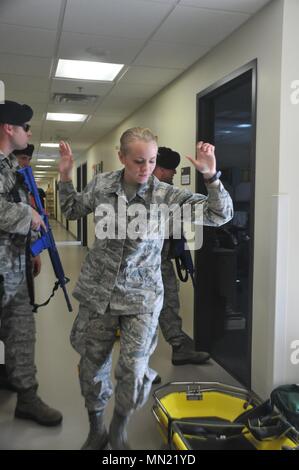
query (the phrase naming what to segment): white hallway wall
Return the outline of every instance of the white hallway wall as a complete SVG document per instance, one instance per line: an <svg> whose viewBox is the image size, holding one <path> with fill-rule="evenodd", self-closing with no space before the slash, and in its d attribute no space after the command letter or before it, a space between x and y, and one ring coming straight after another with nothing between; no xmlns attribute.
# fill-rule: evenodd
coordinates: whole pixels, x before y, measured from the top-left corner
<svg viewBox="0 0 299 470"><path fill-rule="evenodd" d="M283 248L289 232L281 230L282 241L276 238L277 226L281 221L278 210L278 195L280 191L286 192L293 208L298 200L296 181L297 172L292 176L293 184L289 185L290 179L289 165L298 166L294 149L296 110L288 105L289 81L294 75L296 48L293 37L296 32L296 20L297 0L273 0L272 2L171 84L89 150L78 163L88 161L88 181L92 176L92 166L103 159L105 172L120 168L117 153L120 135L127 128L138 125L152 128L159 137L159 144L172 147L183 155L194 154L196 133L196 94L253 59L258 58L257 115L255 227L254 280L252 359L252 388L258 393L266 397L274 383L283 382L283 369L288 370L284 377L293 382L298 371L290 366L288 341L295 336L299 336L296 294L296 267L294 263L288 274L295 275L286 287L288 295L278 296L290 267L276 259L277 243ZM193 292L189 284L181 288L182 315L193 315ZM294 254L298 249L298 218L296 219L289 246ZM94 237L93 218L89 215L89 247ZM195 190L195 174L192 168L191 190ZM280 335L279 322L283 324L285 336ZM183 158L180 166L188 166L188 161ZM283 359L279 360L281 350L285 353ZM281 267L286 271L279 276ZM282 64L287 68L282 74ZM174 183L179 186L179 176ZM292 29L287 28L290 20ZM293 332L296 325L297 333Z"/></svg>
<svg viewBox="0 0 299 470"><path fill-rule="evenodd" d="M292 352L291 345L295 340L297 344L296 349L299 353L299 322L298 297L299 223L298 211L299 193L298 177L299 171L298 148L299 113L299 96L297 84L297 105L291 100L292 90L292 83L299 80L299 63L298 59L299 43L298 21L299 15L299 0L286 0L283 19L283 53L281 99L280 153L278 199L284 201L281 208L287 208L278 213L276 219L280 230L284 235L281 241L277 246L276 307L275 311L276 317L275 341L273 350L275 366L273 370L275 384L290 382L299 383L299 363L293 364L290 359ZM295 353L295 358L298 363L299 354Z"/></svg>

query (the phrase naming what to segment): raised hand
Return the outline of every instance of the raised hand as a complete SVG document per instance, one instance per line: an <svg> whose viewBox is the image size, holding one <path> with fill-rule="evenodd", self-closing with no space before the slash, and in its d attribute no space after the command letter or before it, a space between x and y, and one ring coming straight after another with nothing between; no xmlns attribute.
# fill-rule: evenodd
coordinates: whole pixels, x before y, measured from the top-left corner
<svg viewBox="0 0 299 470"><path fill-rule="evenodd" d="M67 142L61 141L59 146L60 156L60 160L58 166L59 174L60 172L61 181L66 181L71 180L71 173L73 166L73 159L72 152L70 146Z"/></svg>
<svg viewBox="0 0 299 470"><path fill-rule="evenodd" d="M188 160L193 164L197 171L201 172L204 176L205 180L211 178L216 172L216 168L215 147L209 143L205 143L201 141L197 143L196 159L191 157L187 156Z"/></svg>

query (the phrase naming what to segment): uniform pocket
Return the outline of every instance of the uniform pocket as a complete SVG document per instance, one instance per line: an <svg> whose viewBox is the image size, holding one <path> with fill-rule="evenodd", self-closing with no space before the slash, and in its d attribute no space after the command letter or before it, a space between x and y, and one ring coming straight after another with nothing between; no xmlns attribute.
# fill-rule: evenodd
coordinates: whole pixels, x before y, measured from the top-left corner
<svg viewBox="0 0 299 470"><path fill-rule="evenodd" d="M125 274L126 284L127 288L144 289L154 289L156 285L160 278L160 271L159 267L151 266L145 266L143 267L138 267L126 268Z"/></svg>

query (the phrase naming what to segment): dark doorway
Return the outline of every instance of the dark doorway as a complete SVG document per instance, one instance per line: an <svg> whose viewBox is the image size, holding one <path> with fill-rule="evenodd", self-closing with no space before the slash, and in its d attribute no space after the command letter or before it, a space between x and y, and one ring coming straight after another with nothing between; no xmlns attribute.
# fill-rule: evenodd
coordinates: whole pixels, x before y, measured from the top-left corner
<svg viewBox="0 0 299 470"><path fill-rule="evenodd" d="M82 242L82 246L87 246L88 237L87 232L87 217L83 217L83 218L77 221L77 240ZM85 163L78 167L77 168L77 191L80 192L84 190L87 184L87 163Z"/></svg>
<svg viewBox="0 0 299 470"><path fill-rule="evenodd" d="M256 60L197 96L197 139L212 143L216 146L217 167L222 171L221 180L232 197L234 205L234 217L229 223L220 228L204 227L203 248L196 253L196 283L194 325L196 345L198 349L208 350L216 361L243 384L250 388L251 381L252 300L254 232L255 134L256 108ZM207 193L201 174L197 173L197 192Z"/></svg>

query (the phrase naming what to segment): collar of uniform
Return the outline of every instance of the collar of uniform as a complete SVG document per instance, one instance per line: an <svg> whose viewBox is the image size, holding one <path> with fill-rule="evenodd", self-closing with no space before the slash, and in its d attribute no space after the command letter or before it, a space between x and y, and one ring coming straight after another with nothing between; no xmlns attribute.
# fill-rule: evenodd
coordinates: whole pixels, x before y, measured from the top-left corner
<svg viewBox="0 0 299 470"><path fill-rule="evenodd" d="M16 168L18 167L18 163L16 158L14 154L12 153L9 155L8 156L4 155L2 151L0 151L0 161L2 161L6 160L8 164L11 168Z"/></svg>
<svg viewBox="0 0 299 470"><path fill-rule="evenodd" d="M111 173L106 176L105 186L102 188L102 192L105 193L114 193L118 194L123 193L121 182L122 176L124 170L118 170L112 173Z"/></svg>
<svg viewBox="0 0 299 470"><path fill-rule="evenodd" d="M10 162L11 166L17 169L21 168L19 166L19 165L18 161L16 157L13 153L11 153L8 158Z"/></svg>

